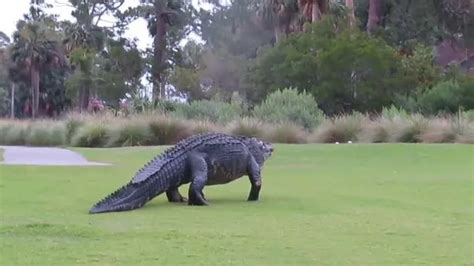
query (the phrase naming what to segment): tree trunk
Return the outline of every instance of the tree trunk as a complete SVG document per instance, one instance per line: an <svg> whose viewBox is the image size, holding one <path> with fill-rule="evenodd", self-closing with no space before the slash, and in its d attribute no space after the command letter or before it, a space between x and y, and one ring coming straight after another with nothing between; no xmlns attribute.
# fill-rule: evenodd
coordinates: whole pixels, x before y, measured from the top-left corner
<svg viewBox="0 0 474 266"><path fill-rule="evenodd" d="M153 99L156 100L159 98L165 98L165 91L162 85L162 74L164 67L164 63L166 44L166 22L162 14L163 14L165 6L164 5L164 1L156 0L154 2L154 11L156 18L156 32L154 38L154 61L152 66L153 78Z"/></svg>
<svg viewBox="0 0 474 266"><path fill-rule="evenodd" d="M39 98L39 92L40 72L38 67L34 64L31 65L30 73L31 83L32 103L32 110L31 108L32 114L32 118L34 119L36 118L38 114Z"/></svg>
<svg viewBox="0 0 474 266"><path fill-rule="evenodd" d="M11 119L14 119L15 117L15 83L12 82L11 87Z"/></svg>
<svg viewBox="0 0 474 266"><path fill-rule="evenodd" d="M319 1L317 0L313 0L310 4L312 8L311 19L312 23L313 23L317 21L321 20L322 12L321 7L320 9Z"/></svg>
<svg viewBox="0 0 474 266"><path fill-rule="evenodd" d="M90 89L89 84L88 84L80 89L79 98L79 108L80 112L87 111L88 107L89 107Z"/></svg>
<svg viewBox="0 0 474 266"><path fill-rule="evenodd" d="M349 23L350 27L353 27L355 24L354 4L354 1L352 0L345 0L345 3L347 8L349 12L348 16L349 18Z"/></svg>
<svg viewBox="0 0 474 266"><path fill-rule="evenodd" d="M311 22L314 23L319 21L323 18L321 17L328 12L329 4L328 0L312 0L308 1L309 8L311 11Z"/></svg>
<svg viewBox="0 0 474 266"><path fill-rule="evenodd" d="M287 25L276 25L274 28L274 30L275 42L278 43L285 39L287 35Z"/></svg>
<svg viewBox="0 0 474 266"><path fill-rule="evenodd" d="M381 17L381 0L370 0L369 5L369 12L367 26L367 31L370 35L371 34L376 30L379 25Z"/></svg>

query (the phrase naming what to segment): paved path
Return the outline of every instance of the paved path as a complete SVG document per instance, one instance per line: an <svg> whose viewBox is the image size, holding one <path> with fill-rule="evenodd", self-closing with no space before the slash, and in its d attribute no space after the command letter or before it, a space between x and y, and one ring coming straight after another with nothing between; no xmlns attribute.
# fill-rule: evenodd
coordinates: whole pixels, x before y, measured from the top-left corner
<svg viewBox="0 0 474 266"><path fill-rule="evenodd" d="M54 166L52 165L61 166L86 166L109 165L107 164L91 162L79 154L70 150L60 148L40 147L11 146L0 146L0 149L4 149L3 156L3 162L0 161L0 164L17 165L45 165Z"/></svg>

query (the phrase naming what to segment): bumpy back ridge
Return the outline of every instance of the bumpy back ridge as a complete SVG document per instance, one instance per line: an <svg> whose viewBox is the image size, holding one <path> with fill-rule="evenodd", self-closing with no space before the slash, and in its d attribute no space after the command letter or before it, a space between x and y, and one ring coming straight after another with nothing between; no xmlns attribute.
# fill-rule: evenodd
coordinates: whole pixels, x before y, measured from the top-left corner
<svg viewBox="0 0 474 266"><path fill-rule="evenodd" d="M163 168L170 160L180 156L185 153L203 144L216 139L223 138L228 138L232 137L223 133L202 133L190 137L180 141L172 147L167 149L161 154L155 157L146 164L140 169L137 172L132 179L131 183L140 183L144 181Z"/></svg>

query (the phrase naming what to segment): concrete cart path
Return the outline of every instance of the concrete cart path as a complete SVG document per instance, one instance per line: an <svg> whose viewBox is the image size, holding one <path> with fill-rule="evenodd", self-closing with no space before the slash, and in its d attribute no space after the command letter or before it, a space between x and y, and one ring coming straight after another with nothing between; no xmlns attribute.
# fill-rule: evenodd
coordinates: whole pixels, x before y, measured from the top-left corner
<svg viewBox="0 0 474 266"><path fill-rule="evenodd" d="M0 149L4 149L3 156L3 162L0 161L0 164L15 165L36 165L59 166L90 166L109 165L104 163L90 162L81 155L73 151L61 148L41 147L10 146L0 146Z"/></svg>

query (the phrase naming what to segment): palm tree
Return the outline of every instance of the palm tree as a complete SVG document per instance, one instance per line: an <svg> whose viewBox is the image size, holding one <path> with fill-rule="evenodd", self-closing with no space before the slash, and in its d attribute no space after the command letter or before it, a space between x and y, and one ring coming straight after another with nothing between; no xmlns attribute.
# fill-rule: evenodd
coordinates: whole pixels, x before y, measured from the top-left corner
<svg viewBox="0 0 474 266"><path fill-rule="evenodd" d="M94 60L97 52L102 50L106 42L106 37L103 31L100 27L92 26L89 29L78 24L65 23L63 26L65 34L65 38L63 41L65 53L67 54L70 59L71 64L76 65L83 78L79 90L78 106L80 111L86 110L88 107L90 95L90 90L93 82L92 77L93 76L92 71Z"/></svg>
<svg viewBox="0 0 474 266"><path fill-rule="evenodd" d="M17 25L17 30L14 35L13 42L14 43L11 50L11 59L17 69L22 71L27 75L29 83L31 87L32 107L32 118L36 118L38 114L39 100L40 77L43 69L52 63L57 61L60 56L58 46L57 35L49 28L41 22L30 22L20 21Z"/></svg>
<svg viewBox="0 0 474 266"><path fill-rule="evenodd" d="M262 0L260 1L256 1L255 7L258 15L264 24L270 24L274 29L276 42L278 42L291 32L299 31L303 30L303 24L306 22L314 23L321 20L322 16L329 11L329 0Z"/></svg>

